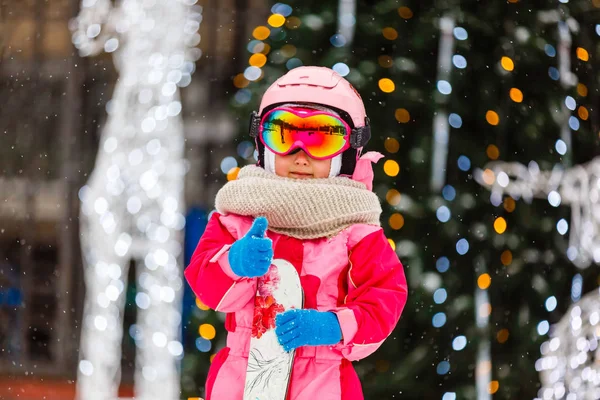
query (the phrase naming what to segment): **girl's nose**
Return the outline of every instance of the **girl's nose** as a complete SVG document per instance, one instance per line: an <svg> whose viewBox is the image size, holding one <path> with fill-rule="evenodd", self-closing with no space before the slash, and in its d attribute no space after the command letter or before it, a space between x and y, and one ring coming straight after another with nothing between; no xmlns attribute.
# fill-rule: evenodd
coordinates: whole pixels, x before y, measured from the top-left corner
<svg viewBox="0 0 600 400"><path fill-rule="evenodd" d="M308 157L304 150L301 149L301 150L296 153L294 161L296 165L308 165L309 162Z"/></svg>

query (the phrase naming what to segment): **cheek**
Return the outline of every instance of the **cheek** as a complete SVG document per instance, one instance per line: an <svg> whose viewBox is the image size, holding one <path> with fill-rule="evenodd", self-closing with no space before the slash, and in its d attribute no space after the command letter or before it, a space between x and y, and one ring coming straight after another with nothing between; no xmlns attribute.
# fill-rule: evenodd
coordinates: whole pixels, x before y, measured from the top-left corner
<svg viewBox="0 0 600 400"><path fill-rule="evenodd" d="M313 172L316 178L325 178L329 177L329 173L331 164L331 160L323 160L318 162L318 163L314 165L314 172Z"/></svg>
<svg viewBox="0 0 600 400"><path fill-rule="evenodd" d="M288 162L286 162L286 159L276 154L275 159L275 174L281 176L287 176L289 169Z"/></svg>

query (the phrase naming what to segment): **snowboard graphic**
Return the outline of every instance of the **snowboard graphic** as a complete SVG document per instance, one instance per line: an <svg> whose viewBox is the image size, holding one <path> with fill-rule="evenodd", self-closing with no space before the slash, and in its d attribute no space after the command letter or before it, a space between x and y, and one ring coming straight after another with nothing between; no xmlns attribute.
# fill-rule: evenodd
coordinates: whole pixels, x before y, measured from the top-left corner
<svg viewBox="0 0 600 400"><path fill-rule="evenodd" d="M275 314L294 308L299 309L303 307L304 298L299 276L294 266L286 260L280 259L274 259L268 273L258 279L257 294L256 292L254 315L243 400L282 400L286 399L295 351L286 352L279 343L275 331Z"/></svg>

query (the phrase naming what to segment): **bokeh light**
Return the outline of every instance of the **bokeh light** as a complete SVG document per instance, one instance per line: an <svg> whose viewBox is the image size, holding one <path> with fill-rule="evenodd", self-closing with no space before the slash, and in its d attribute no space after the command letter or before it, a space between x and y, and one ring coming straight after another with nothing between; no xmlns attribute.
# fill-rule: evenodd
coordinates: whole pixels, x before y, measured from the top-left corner
<svg viewBox="0 0 600 400"><path fill-rule="evenodd" d="M397 230L401 229L404 225L404 217L399 213L393 213L389 218L389 224L392 229Z"/></svg>
<svg viewBox="0 0 600 400"><path fill-rule="evenodd" d="M486 113L486 121L491 125L495 126L499 124L499 114L492 110L488 110Z"/></svg>
<svg viewBox="0 0 600 400"><path fill-rule="evenodd" d="M398 8L398 13L400 16L401 17L405 19L409 19L413 17L413 13L411 9L405 6L403 6Z"/></svg>
<svg viewBox="0 0 600 400"><path fill-rule="evenodd" d="M517 88L511 88L509 92L509 93L511 100L517 103L521 103L523 100L523 95L522 91Z"/></svg>
<svg viewBox="0 0 600 400"><path fill-rule="evenodd" d="M394 28L390 27L387 27L382 30L383 37L389 40L394 40L398 38L398 33Z"/></svg>
<svg viewBox="0 0 600 400"><path fill-rule="evenodd" d="M478 286L480 289L484 290L488 289L491 284L491 277L488 273L484 273L479 276L477 282Z"/></svg>
<svg viewBox="0 0 600 400"><path fill-rule="evenodd" d="M506 220L502 217L498 217L494 222L494 229L498 234L502 234L506 231L507 225L507 224Z"/></svg>
<svg viewBox="0 0 600 400"><path fill-rule="evenodd" d="M199 335L203 338L209 340L211 340L215 338L216 334L216 330L214 326L210 324L204 323L206 324L201 324L199 328Z"/></svg>
<svg viewBox="0 0 600 400"><path fill-rule="evenodd" d="M406 123L410 121L410 115L409 111L404 108L400 108L395 110L395 117L398 122L402 123Z"/></svg>
<svg viewBox="0 0 600 400"><path fill-rule="evenodd" d="M386 160L383 167L384 171L388 176L393 177L397 176L399 174L400 168L400 167L397 161L393 160Z"/></svg>
<svg viewBox="0 0 600 400"><path fill-rule="evenodd" d="M386 200L389 204L393 206L398 206L396 205L400 204L401 199L401 195L399 191L397 190L392 188L391 190L390 188L386 194Z"/></svg>
<svg viewBox="0 0 600 400"><path fill-rule="evenodd" d="M501 66L507 71L513 71L514 69L514 63L512 59L506 56L503 56L501 59Z"/></svg>
<svg viewBox="0 0 600 400"><path fill-rule="evenodd" d="M270 34L270 30L268 27L264 26L257 26L253 31L252 35L255 39L260 40L264 40L268 38Z"/></svg>
<svg viewBox="0 0 600 400"><path fill-rule="evenodd" d="M286 20L284 16L280 14L273 14L268 18L267 23L273 27L277 28L282 27Z"/></svg>
<svg viewBox="0 0 600 400"><path fill-rule="evenodd" d="M385 93L390 93L394 91L395 90L395 86L394 82L390 79L386 78L383 78L379 80L378 85L381 91Z"/></svg>
<svg viewBox="0 0 600 400"><path fill-rule="evenodd" d="M384 143L385 150L391 153L395 153L399 151L400 145L397 139L389 137L387 137Z"/></svg>

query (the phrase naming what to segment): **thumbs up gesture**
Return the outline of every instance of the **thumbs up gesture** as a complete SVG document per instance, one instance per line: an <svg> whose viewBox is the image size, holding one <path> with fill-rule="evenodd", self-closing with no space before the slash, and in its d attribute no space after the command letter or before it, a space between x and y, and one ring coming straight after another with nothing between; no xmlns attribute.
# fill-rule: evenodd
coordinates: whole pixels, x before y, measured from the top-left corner
<svg viewBox="0 0 600 400"><path fill-rule="evenodd" d="M272 240L264 236L268 226L267 218L263 217L257 217L254 221L251 227L245 236L235 242L230 248L228 258L231 269L237 275L243 277L256 277L264 275L270 267L273 256Z"/></svg>

